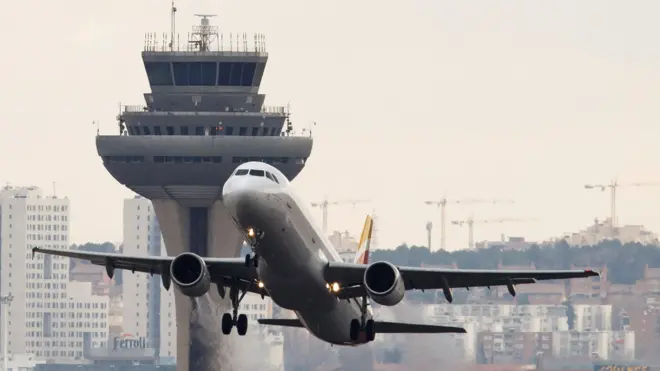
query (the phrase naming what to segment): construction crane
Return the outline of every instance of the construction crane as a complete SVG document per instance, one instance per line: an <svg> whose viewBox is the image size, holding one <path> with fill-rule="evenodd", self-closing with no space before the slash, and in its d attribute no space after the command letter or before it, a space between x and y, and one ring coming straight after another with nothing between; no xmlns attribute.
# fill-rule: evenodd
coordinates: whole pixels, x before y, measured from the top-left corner
<svg viewBox="0 0 660 371"><path fill-rule="evenodd" d="M440 249L443 250L445 249L445 240L446 218L446 205L450 203L453 204L472 204L485 203L498 204L505 203L510 204L515 202L513 200L503 199L494 199L490 200L484 199L474 199L452 200L448 200L445 196L441 200L437 201L424 201L425 204L430 205L434 205L441 209L441 223L440 230L441 234Z"/></svg>
<svg viewBox="0 0 660 371"><path fill-rule="evenodd" d="M327 234L328 206L333 205L347 204L351 204L354 206L359 203L371 202L368 200L352 200L354 199L335 201L330 201L326 200L319 202L315 202L311 203L311 207L321 207L323 215L322 218L322 222L323 230L324 234Z"/></svg>
<svg viewBox="0 0 660 371"><path fill-rule="evenodd" d="M521 218L523 219L515 218L503 218L483 220L475 220L471 217L465 220L453 221L452 220L451 224L459 226L467 225L469 234L468 239L469 248L474 250L474 224L498 223L513 222L519 222L536 220L533 218Z"/></svg>
<svg viewBox="0 0 660 371"><path fill-rule="evenodd" d="M598 189L604 192L608 187L610 190L610 214L610 222L615 234L616 234L616 228L617 224L616 215L616 189L620 187L632 187L655 186L660 186L660 182L634 183L629 183L621 184L615 179L609 184L588 184L583 187L589 190L594 189Z"/></svg>

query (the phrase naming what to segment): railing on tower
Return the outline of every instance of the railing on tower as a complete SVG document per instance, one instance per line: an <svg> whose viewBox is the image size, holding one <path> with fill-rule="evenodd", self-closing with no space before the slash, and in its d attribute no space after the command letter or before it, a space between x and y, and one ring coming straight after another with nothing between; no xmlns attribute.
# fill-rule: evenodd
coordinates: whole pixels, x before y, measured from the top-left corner
<svg viewBox="0 0 660 371"><path fill-rule="evenodd" d="M236 33L219 34L217 26L210 25L210 18L215 17L213 14L195 14L196 17L200 17L200 25L193 26L193 30L182 41L179 34L174 31L174 15L176 9L173 5L172 9L173 15L171 32L159 34L157 33L149 33L145 34L144 51L149 52L199 52L203 53L214 52L227 52L250 53L266 53L266 48L265 35L259 34Z"/></svg>

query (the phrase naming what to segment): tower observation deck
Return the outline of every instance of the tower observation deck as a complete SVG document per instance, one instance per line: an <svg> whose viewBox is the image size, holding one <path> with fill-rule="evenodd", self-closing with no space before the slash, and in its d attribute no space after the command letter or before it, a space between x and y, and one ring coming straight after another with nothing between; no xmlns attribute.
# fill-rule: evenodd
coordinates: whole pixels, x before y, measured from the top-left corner
<svg viewBox="0 0 660 371"><path fill-rule="evenodd" d="M229 257L239 256L243 238L230 219L221 199L222 187L235 168L244 161L263 161L271 164L292 180L303 168L311 152L313 141L311 136L294 136L287 108L264 106L265 95L258 93L268 58L264 37L260 35L232 34L220 35L210 21L211 15L200 15L200 23L183 40L178 34L146 34L142 58L151 91L144 94L145 105L122 106L119 114L117 135L100 135L96 137L97 150L108 172L119 182L143 197L151 199L170 256L190 251L202 256ZM227 369L226 365L218 365L217 344L209 345L215 341L231 341L214 338L220 325L200 325L199 318L192 320L192 301L176 291L177 339L177 371L188 371L194 369ZM214 290L203 299L215 316L217 305L223 301ZM154 277L153 285L160 285L160 278ZM154 345L161 339L150 339Z"/></svg>

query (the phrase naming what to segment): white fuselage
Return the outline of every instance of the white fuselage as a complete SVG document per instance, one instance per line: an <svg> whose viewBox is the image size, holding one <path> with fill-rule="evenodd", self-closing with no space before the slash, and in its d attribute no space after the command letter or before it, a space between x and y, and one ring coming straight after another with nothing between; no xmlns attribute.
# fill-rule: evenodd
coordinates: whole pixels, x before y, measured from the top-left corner
<svg viewBox="0 0 660 371"><path fill-rule="evenodd" d="M254 169L267 171L275 176L279 183L268 178L250 175L232 175L223 187L223 200L238 228L244 232L251 228L264 233L254 250L259 257L257 272L266 290L274 302L284 308L294 311L304 326L313 334L320 339L330 343L344 345L356 345L364 343L364 340L350 341L350 321L361 317L360 301L356 299L340 300L328 290L327 283L324 279L324 268L327 261L341 261L339 254L335 251L327 237L313 224L307 208L293 193L288 180L275 168L264 163L252 162L243 164L238 169ZM371 311L367 311L367 319L371 318Z"/></svg>

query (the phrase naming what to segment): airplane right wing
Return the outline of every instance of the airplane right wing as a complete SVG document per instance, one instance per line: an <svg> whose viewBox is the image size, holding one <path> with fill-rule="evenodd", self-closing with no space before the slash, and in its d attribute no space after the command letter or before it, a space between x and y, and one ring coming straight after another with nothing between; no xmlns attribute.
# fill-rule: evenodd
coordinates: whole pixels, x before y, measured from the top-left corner
<svg viewBox="0 0 660 371"><path fill-rule="evenodd" d="M32 253L39 253L85 260L95 265L105 266L107 275L112 278L115 268L160 275L165 288L169 290L171 284L170 273L170 265L176 256L134 256L112 253L102 253L42 248L36 247L32 249ZM246 267L244 258L216 258L202 257L207 266L212 282L229 288L235 281L239 289L268 296L267 291L259 289L256 269L252 266Z"/></svg>
<svg viewBox="0 0 660 371"><path fill-rule="evenodd" d="M406 290L442 289L450 302L451 294L450 289L455 288L486 287L497 286L506 286L513 295L515 294L514 286L520 284L529 284L541 280L582 278L600 275L592 270L490 270L468 269L444 269L396 266L386 262L377 262L382 269L394 269L398 270ZM327 282L337 282L342 288L338 295L341 299L347 299L365 296L364 281L365 271L372 266L367 265L339 262L327 262L324 276Z"/></svg>

